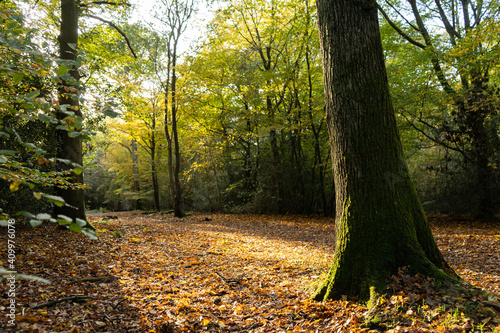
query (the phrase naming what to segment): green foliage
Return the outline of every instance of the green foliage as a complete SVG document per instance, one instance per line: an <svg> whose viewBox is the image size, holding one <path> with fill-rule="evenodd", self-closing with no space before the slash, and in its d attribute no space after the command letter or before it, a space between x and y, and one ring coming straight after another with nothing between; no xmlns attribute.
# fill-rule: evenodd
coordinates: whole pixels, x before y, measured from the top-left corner
<svg viewBox="0 0 500 333"><path fill-rule="evenodd" d="M21 213L30 218L33 226L39 225L43 219L59 223L60 217L54 218L42 212L48 210L52 205L61 206L65 204L62 198L52 195L51 189L55 187L68 188L75 187L66 179L70 172L82 172L83 167L66 160L57 158L54 154L56 144L54 134L55 129L68 130L71 136L75 133L82 134L82 119L64 105L58 105L53 96L62 78L67 81L67 66L80 65L79 61L65 63L50 56L36 43L38 31L25 27L23 15L13 2L1 2L0 7L0 52L2 60L0 67L0 188L3 192L1 218L5 219L22 209L35 209L35 215L28 213ZM64 172L52 171L56 162L69 165L70 169ZM57 108L64 113L64 117L56 117ZM70 88L63 86L67 94L75 94ZM70 226L78 226L78 221L71 221Z"/></svg>
<svg viewBox="0 0 500 333"><path fill-rule="evenodd" d="M194 196L205 205L204 209L217 209L262 212L325 212L330 210L321 199L331 184L330 172L325 166L328 160L327 135L323 117L323 92L319 51L313 10L307 2L266 3L258 1L243 1L231 3L219 10L210 24L207 40L200 48L197 54L188 60L185 93L185 108L191 111L186 115L190 120L185 126L189 128L188 135L192 137L187 145L190 167L185 171L189 194ZM203 190L204 196L195 194L201 187L210 189ZM321 179L330 179L327 186Z"/></svg>
<svg viewBox="0 0 500 333"><path fill-rule="evenodd" d="M407 39L393 29L385 19L381 26L393 99L410 165L427 208L459 213L470 213L480 217L490 217L500 209L498 198L499 184L498 164L500 159L500 124L499 63L500 28L498 17L498 1L492 0L487 2L475 1L464 3L469 9L463 10L462 4L446 1L440 3L441 9L437 7L438 2L417 6L415 10L400 1L389 1L384 8L392 23L400 28L406 36L425 46L425 50L408 43ZM423 28L414 29L419 22L419 14ZM422 32L424 28L429 35L428 40Z"/></svg>

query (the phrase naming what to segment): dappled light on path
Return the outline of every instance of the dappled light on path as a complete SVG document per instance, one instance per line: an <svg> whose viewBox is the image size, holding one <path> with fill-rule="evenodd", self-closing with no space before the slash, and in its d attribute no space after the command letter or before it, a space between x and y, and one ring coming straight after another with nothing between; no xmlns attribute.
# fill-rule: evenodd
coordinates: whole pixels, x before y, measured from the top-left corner
<svg viewBox="0 0 500 333"><path fill-rule="evenodd" d="M45 285L39 282L20 280L17 296L18 330L38 329L42 332L194 332L198 331L221 332L316 332L369 331L360 327L368 314L367 309L350 299L332 302L319 303L308 300L315 282L328 268L334 252L334 225L331 219L305 216L231 215L196 215L181 219L159 214L147 215L136 213L112 213L108 214L91 214L90 218L99 232L99 241L92 241L79 234L57 230L53 225L20 230L17 239L23 246L18 258L19 272L34 274L52 281L52 285ZM447 311L463 305L467 296L454 299L432 289L432 282L419 277L408 277L403 274L393 279L395 285L410 281L405 290L395 298L379 301L385 312L394 317L394 325L402 329L443 330L456 326L461 328L483 319L485 329L499 326L494 305L476 310L489 312L474 319L454 317ZM500 237L498 228L484 225L467 226L455 223L439 223L433 227L437 241L449 263L468 281L482 288L498 292L500 281L499 263ZM443 300L452 300L447 309L437 310ZM2 331L11 332L7 327L1 325ZM5 308L7 304L2 300L0 307ZM423 307L422 300L429 302Z"/></svg>

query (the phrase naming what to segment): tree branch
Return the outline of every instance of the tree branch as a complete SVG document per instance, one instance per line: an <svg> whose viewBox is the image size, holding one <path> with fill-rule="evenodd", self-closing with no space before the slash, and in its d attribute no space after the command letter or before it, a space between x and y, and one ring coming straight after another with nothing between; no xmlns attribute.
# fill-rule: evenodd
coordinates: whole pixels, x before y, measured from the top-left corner
<svg viewBox="0 0 500 333"><path fill-rule="evenodd" d="M107 280L113 280L118 279L114 276L105 276L101 277L95 277L78 279L68 282L68 285L75 284L81 282L95 282Z"/></svg>
<svg viewBox="0 0 500 333"><path fill-rule="evenodd" d="M430 35L426 28L422 18L419 13L417 5L416 0L408 0L412 8L413 13L421 34L424 39L426 46L430 48L430 56L432 65L436 75L443 89L447 94L451 96L458 106L459 102L456 91L453 89L448 81L440 64L439 59L436 54L432 44L432 40Z"/></svg>
<svg viewBox="0 0 500 333"><path fill-rule="evenodd" d="M385 19L394 30L409 42L414 45L420 48L425 50L426 46L416 41L409 36L405 33L389 18L387 14L379 4L377 2L377 7L380 12L381 12Z"/></svg>
<svg viewBox="0 0 500 333"><path fill-rule="evenodd" d="M44 303L40 304L36 306L32 307L32 309L38 309L46 307L50 307L56 304L67 301L77 301L89 299L95 299L94 297L82 295L76 295L72 296L58 299Z"/></svg>
<svg viewBox="0 0 500 333"><path fill-rule="evenodd" d="M400 113L405 119L410 126L422 134L430 140L435 143L448 149L459 152L466 160L470 161L470 159L466 153L466 152L461 149L460 148L451 146L443 141L430 135L425 131L417 126L407 117L402 113ZM435 127L429 124L420 118L418 121L426 126L435 130L437 130Z"/></svg>
<svg viewBox="0 0 500 333"><path fill-rule="evenodd" d="M441 19L445 26L445 28L448 33L449 34L451 43L455 46L456 44L456 39L454 38L461 38L460 34L457 32L451 24L446 15L441 5L441 4L440 0L435 0L435 2L438 8Z"/></svg>
<svg viewBox="0 0 500 333"><path fill-rule="evenodd" d="M96 19L108 24L109 25L119 32L124 38L125 39L128 46L128 47L136 60L137 58L137 57L130 43L128 38L124 32L112 22L90 14L88 14L85 16Z"/></svg>
<svg viewBox="0 0 500 333"><path fill-rule="evenodd" d="M417 27L408 20L396 7L387 0L385 0L386 4L390 7L412 28L416 31L419 31L418 27Z"/></svg>
<svg viewBox="0 0 500 333"><path fill-rule="evenodd" d="M121 6L126 6L131 7L131 4L129 3L124 2L120 3L117 3L109 1L94 1L90 3L90 4L99 5L104 5ZM80 4L80 7L87 7L89 4Z"/></svg>

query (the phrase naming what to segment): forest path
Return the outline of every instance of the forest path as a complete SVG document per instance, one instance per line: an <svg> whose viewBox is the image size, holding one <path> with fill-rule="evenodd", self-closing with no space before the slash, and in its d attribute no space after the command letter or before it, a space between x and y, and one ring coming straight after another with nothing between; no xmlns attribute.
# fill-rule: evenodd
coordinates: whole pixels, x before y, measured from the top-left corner
<svg viewBox="0 0 500 333"><path fill-rule="evenodd" d="M19 279L16 293L17 329L11 331L4 320L0 327L3 332L20 332L38 328L40 332L202 332L306 332L369 331L360 326L367 312L366 308L350 300L322 303L310 301L311 286L328 267L333 255L334 227L332 219L315 216L199 214L180 219L160 214L142 214L134 212L90 213L89 218L98 230L99 240L93 241L80 234L60 231L52 225L43 225L37 229L17 229L16 242L19 249L16 259L16 267L19 272L36 275L51 280L51 285ZM433 289L432 282L421 277L407 277L403 273L394 279L395 284L404 281L405 285L399 296L381 302L388 317L404 331L466 329L483 325L486 331L498 326L500 322L495 304L480 304L483 299L472 294L450 295ZM468 221L454 221L442 216L432 216L431 220L435 237L447 261L467 281L477 286L500 294L500 229L498 225ZM7 234L2 232L0 254L2 259L6 257ZM5 313L9 300L5 297L0 304L0 309Z"/></svg>

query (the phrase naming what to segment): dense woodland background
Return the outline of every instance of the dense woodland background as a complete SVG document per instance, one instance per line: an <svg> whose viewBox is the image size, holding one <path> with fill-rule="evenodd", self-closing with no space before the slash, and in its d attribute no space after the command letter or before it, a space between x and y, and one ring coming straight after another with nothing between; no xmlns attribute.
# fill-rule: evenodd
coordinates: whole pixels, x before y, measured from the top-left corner
<svg viewBox="0 0 500 333"><path fill-rule="evenodd" d="M7 232L1 234L0 282L9 274L0 307L11 319L0 326L6 331L146 331L155 332L366 331L373 329L394 332L435 331L443 332L500 331L498 295L500 234L495 214L499 212L500 82L500 12L497 0L318 1L318 17L313 1L246 0L198 2L191 0L162 0L140 4L121 1L0 1L0 223ZM401 154L392 103L409 168L425 210L436 212L425 219ZM377 22L378 12L392 97L391 104ZM334 187L330 145L336 157ZM328 83L325 107L322 66Z"/></svg>
<svg viewBox="0 0 500 333"><path fill-rule="evenodd" d="M252 0L222 1L209 5L210 11L201 3L161 0L146 12L135 5L105 5L82 1L79 25L79 97L83 120L68 111L63 128L72 136L83 136L85 194L87 210L172 210L172 193L179 193L182 211L334 214L334 191L324 106L321 63L314 2L307 0ZM469 1L467 5L453 0L409 2L388 0L380 3L380 21L390 85L405 153L424 208L429 211L491 217L499 211L500 185L499 161L500 157L500 15L497 1ZM1 2L0 68L0 206L7 215L20 211L46 213L58 198L51 196L55 184L65 186L63 176L52 174L57 143L55 132L62 126L55 116L57 87L70 66L58 60L59 4L45 1ZM172 192L171 182L177 163L180 192ZM193 40L187 39L194 31L203 31ZM32 191L39 200L42 192L48 201L33 200ZM174 135L178 136L178 150L175 144Z"/></svg>

